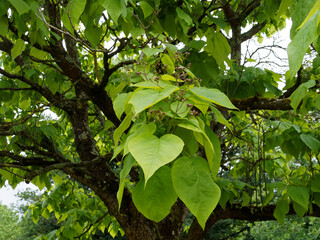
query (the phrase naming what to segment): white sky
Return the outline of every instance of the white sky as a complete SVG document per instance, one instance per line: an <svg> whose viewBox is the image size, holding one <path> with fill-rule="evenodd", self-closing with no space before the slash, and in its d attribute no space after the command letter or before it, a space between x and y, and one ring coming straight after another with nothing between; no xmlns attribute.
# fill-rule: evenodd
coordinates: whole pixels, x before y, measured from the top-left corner
<svg viewBox="0 0 320 240"><path fill-rule="evenodd" d="M37 187L33 184L32 183L28 184L27 184L23 182L17 185L17 187L13 190L11 186L6 182L5 186L1 188L0 189L0 200L1 204L9 206L12 204L17 205L20 203L19 200L20 199L15 196L18 192L21 192L29 188L33 190L37 190L40 192Z"/></svg>

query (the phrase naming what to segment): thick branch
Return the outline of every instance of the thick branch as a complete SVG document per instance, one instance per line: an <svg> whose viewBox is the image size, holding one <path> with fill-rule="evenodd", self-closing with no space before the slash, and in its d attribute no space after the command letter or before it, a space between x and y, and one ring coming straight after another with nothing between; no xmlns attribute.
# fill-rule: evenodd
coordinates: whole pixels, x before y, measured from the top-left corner
<svg viewBox="0 0 320 240"><path fill-rule="evenodd" d="M291 103L290 99L287 98L283 99L274 99L258 97L249 97L251 98L241 99L232 99L232 103L240 110L292 110L292 108L290 104Z"/></svg>
<svg viewBox="0 0 320 240"><path fill-rule="evenodd" d="M253 0L252 2L248 4L244 10L239 14L239 21L242 22L246 17L247 19L248 15L258 7L260 6L260 0Z"/></svg>
<svg viewBox="0 0 320 240"><path fill-rule="evenodd" d="M241 35L241 42L243 42L249 39L250 39L256 34L265 26L267 22L265 21L261 23L259 23L255 25L248 31L242 34Z"/></svg>
<svg viewBox="0 0 320 240"><path fill-rule="evenodd" d="M276 205L269 205L265 207L248 206L244 207L236 204L231 205L227 206L226 209L222 209L220 206L216 208L207 221L206 226L204 232L196 220L192 224L189 230L188 236L187 240L201 240L204 238L205 234L218 220L225 219L233 219L253 221L259 221L276 220L273 214L275 209ZM314 203L312 206L313 211L305 215L310 216L320 217L320 208ZM288 215L292 215L296 214L293 208L293 206L291 203L290 208Z"/></svg>

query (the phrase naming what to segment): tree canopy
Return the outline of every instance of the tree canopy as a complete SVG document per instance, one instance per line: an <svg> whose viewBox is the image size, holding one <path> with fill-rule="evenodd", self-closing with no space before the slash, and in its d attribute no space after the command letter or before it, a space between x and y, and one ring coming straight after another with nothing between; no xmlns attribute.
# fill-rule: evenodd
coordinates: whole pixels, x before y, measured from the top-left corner
<svg viewBox="0 0 320 240"><path fill-rule="evenodd" d="M319 90L320 48L319 32L320 0L173 0L1 0L0 12L0 186L7 180L13 188L20 182L32 182L41 189L47 187L46 196L42 202L31 207L29 212L36 223L40 215L48 219L53 212L62 226L42 238L47 239L89 239L97 230L116 236L118 232L130 239L199 239L220 219L263 220L277 219L281 223L287 214L320 216L319 114L320 104ZM262 46L249 55L251 39L257 38L259 42L285 28L287 18L292 22L290 35L291 41L287 48L288 66L285 73L264 64L259 56ZM270 46L269 53L279 51ZM191 217L191 226L185 227ZM311 57L304 61L306 53Z"/></svg>

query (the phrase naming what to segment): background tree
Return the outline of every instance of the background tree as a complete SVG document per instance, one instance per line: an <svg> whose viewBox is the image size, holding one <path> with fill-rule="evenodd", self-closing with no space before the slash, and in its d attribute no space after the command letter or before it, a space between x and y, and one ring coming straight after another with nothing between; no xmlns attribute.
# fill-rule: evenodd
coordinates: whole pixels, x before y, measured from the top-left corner
<svg viewBox="0 0 320 240"><path fill-rule="evenodd" d="M187 233L187 239L202 239L209 228L221 219L263 220L276 219L283 223L286 214L309 215L319 216L320 193L319 178L319 117L320 99L318 93L319 58L315 58L311 65L301 66L304 56L310 45L316 55L319 48L318 33L319 1L312 0L272 1L253 0L213 1L200 0L168 1L111 0L107 1L77 0L70 1L48 0L2 0L0 7L0 100L0 164L1 184L7 179L13 187L23 180L48 189L48 195L41 205L36 205L30 210L35 223L40 215L48 217L52 211L63 226L47 236L50 240L55 234L61 239L88 239L97 229L115 234L119 231L124 231L128 239L182 239L183 225L189 212L195 217ZM288 47L289 69L284 77L270 70L247 66L248 61L256 61L242 56L241 43L256 36L269 36L285 26L286 18L292 19L291 42ZM285 86L281 91L277 85L284 82ZM80 183L91 191L79 187Z"/></svg>
<svg viewBox="0 0 320 240"><path fill-rule="evenodd" d="M8 207L5 205L0 204L0 217L1 215L0 222L0 239L3 240L9 239L13 239L14 235L15 237L19 231L18 220L19 222L19 217L17 213L12 209L9 207Z"/></svg>

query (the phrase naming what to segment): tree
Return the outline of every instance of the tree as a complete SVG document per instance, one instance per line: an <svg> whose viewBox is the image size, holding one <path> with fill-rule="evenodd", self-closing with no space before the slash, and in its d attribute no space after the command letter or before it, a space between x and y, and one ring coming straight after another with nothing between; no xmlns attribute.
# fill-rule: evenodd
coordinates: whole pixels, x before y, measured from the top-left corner
<svg viewBox="0 0 320 240"><path fill-rule="evenodd" d="M0 216L1 214L0 223L0 238L1 240L12 239L19 231L18 223L19 217L17 213L13 210L5 205L0 204Z"/></svg>
<svg viewBox="0 0 320 240"><path fill-rule="evenodd" d="M194 217L193 223L186 229L187 239L202 239L207 231L220 219L267 220L275 218L283 223L286 214L320 216L319 131L318 124L320 104L318 75L320 62L318 33L319 1L311 0L272 1L252 0L213 1L199 0L169 1L161 0L98 0L2 0L0 8L0 48L1 54L0 81L0 164L1 184L7 179L13 187L21 181L32 182L41 188L47 187L48 195L41 204L30 209L34 221L53 212L64 226L48 235L50 240L55 234L61 239L81 238L88 239L97 229L115 234L123 230L128 239L181 239L183 235L183 224L191 213ZM269 37L283 27L287 18L292 19L291 42L287 48L290 70L283 76L266 68L250 67L249 63L257 60L242 54L242 43L257 36L261 39L265 36ZM302 65L306 51L313 55L312 62ZM286 86L282 89L278 87L283 80ZM88 191L78 188L79 184L85 186Z"/></svg>

